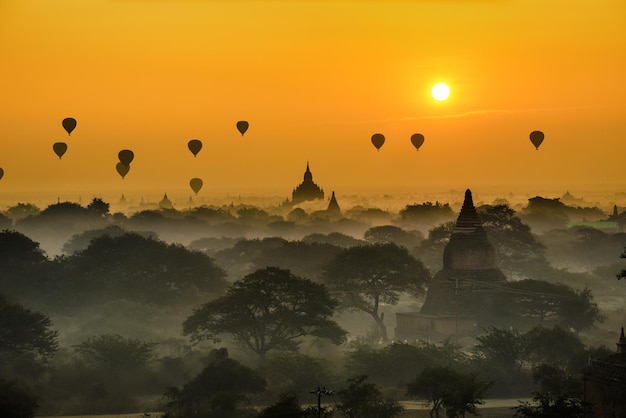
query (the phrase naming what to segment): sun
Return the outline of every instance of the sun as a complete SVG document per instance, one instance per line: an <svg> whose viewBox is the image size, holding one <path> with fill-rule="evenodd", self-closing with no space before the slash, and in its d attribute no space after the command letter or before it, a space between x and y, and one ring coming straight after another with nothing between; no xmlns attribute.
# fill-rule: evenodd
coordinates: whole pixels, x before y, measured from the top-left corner
<svg viewBox="0 0 626 418"><path fill-rule="evenodd" d="M446 100L449 96L450 94L450 90L448 86L444 83L436 83L432 88L431 93L433 98L438 101L442 101Z"/></svg>

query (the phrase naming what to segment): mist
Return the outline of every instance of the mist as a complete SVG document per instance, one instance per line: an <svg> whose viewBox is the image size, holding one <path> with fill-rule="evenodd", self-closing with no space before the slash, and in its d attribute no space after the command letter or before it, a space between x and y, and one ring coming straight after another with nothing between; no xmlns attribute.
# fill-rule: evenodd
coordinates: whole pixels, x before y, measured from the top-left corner
<svg viewBox="0 0 626 418"><path fill-rule="evenodd" d="M26 351L11 354L1 365L4 376L25 382L40 398L38 415L107 414L170 410L163 394L174 388L191 396L194 385L203 385L203 373L218 367L246 367L266 383L245 394L250 404L236 406L241 416L255 416L259 408L277 402L284 393L295 393L302 403L315 403L310 392L318 386L341 388L352 376L365 375L388 394L409 403L405 387L427 367L453 364L458 370L479 369L485 378L499 383L488 391L490 397L530 398L532 387L531 369L521 368L513 377L500 375L487 357L477 354L496 327L542 341L537 332L565 332L579 347L551 347L550 356L567 356L569 370L576 376L589 353L610 353L619 336L626 292L615 277L626 265L620 255L626 246L626 235L623 231L626 197L620 194L540 196L532 193L527 197L476 192L474 201L496 255L497 266L512 284L533 280L552 285L575 297L588 293L587 303L598 308L598 316L579 328L560 317L557 310L546 316L483 318L480 328L446 333L416 333L410 337L396 337L396 314L419 313L430 283L426 278L422 290L397 289L399 298L381 302L377 316L389 334L385 340L371 314L343 304L339 290L332 290L328 276L331 263L351 248L390 245L404 250L431 277L443 268L443 251L463 203L463 192L427 193L422 201L407 195L335 195L341 212L329 212L327 198L295 204L273 196L214 199L165 194L160 196L64 201L48 204L6 201L0 217L3 268L0 291L8 302L48 316L57 339L57 348L43 359ZM338 305L329 318L346 333L340 344L310 334L294 340L295 345L258 356L236 335L225 332L218 337L195 339L182 327L205 305L224 297L239 281L271 266L328 289ZM525 247L514 247L506 232L516 228L517 224ZM117 354L105 359L98 350L116 346ZM376 363L388 365L384 371Z"/></svg>

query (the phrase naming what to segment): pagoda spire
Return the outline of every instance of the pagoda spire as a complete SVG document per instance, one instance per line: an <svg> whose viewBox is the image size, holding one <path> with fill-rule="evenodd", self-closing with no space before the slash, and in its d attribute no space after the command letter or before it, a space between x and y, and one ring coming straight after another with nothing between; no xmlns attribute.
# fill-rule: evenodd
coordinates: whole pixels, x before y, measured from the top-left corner
<svg viewBox="0 0 626 418"><path fill-rule="evenodd" d="M471 190L467 189L465 193L464 202L458 217L453 233L462 233L466 234L475 232L482 229L482 225L474 205Z"/></svg>

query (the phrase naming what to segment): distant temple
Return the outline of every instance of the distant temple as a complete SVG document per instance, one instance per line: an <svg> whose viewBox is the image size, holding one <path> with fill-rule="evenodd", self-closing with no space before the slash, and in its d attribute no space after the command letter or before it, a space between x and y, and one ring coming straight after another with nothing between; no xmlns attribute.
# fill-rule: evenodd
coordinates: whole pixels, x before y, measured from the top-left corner
<svg viewBox="0 0 626 418"><path fill-rule="evenodd" d="M333 190L332 194L327 210L329 214L337 216L341 215L341 211L337 201L335 197L335 193Z"/></svg>
<svg viewBox="0 0 626 418"><path fill-rule="evenodd" d="M165 193L163 198L162 199L159 203L159 207L163 209L173 209L173 205L171 201L168 197L166 193Z"/></svg>
<svg viewBox="0 0 626 418"><path fill-rule="evenodd" d="M596 360L590 360L588 365L583 371L583 401L589 404L591 408L589 416L597 418L612 417L626 417L626 376L626 338L622 327L620 336L617 346L616 353L602 359Z"/></svg>
<svg viewBox="0 0 626 418"><path fill-rule="evenodd" d="M495 249L489 241L474 206L470 189L465 192L464 202L449 241L443 250L443 269L436 273L429 286L425 301L419 313L397 313L396 337L402 339L411 338L418 335L438 335L446 337L455 334L465 334L474 331L483 318L492 318L496 308L493 303L493 296L497 289L506 282L506 277L496 265Z"/></svg>
<svg viewBox="0 0 626 418"><path fill-rule="evenodd" d="M306 170L304 174L304 178L302 183L295 188L292 193L292 200L284 202L287 205L295 205L307 201L315 200L324 198L324 191L316 184L313 181L312 173L311 173L308 162L307 163Z"/></svg>

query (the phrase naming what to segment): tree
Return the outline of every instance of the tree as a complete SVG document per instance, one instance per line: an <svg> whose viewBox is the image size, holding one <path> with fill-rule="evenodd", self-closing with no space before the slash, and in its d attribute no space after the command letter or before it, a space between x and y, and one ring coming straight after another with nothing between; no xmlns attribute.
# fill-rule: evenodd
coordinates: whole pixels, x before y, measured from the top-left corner
<svg viewBox="0 0 626 418"><path fill-rule="evenodd" d="M578 357L585 351L585 347L579 336L570 331L558 326L551 328L537 326L524 334L525 346L525 356L528 362L532 366L537 366L546 363L564 370L570 370L570 362Z"/></svg>
<svg viewBox="0 0 626 418"><path fill-rule="evenodd" d="M400 403L393 399L384 397L382 393L374 383L366 382L367 376L362 375L348 379L348 387L342 389L337 392L340 402L337 407L337 409L341 415L347 418L389 418L398 417L404 411L404 407Z"/></svg>
<svg viewBox="0 0 626 418"><path fill-rule="evenodd" d="M532 318L542 323L552 318L563 326L574 328L578 331L592 327L597 322L601 322L604 318L598 306L593 300L593 295L588 288L578 291L566 285L558 283L552 283L540 280L527 279L519 281L507 283L506 287L507 291L503 293L505 300L500 304L507 307L508 314L523 318Z"/></svg>
<svg viewBox="0 0 626 418"><path fill-rule="evenodd" d="M534 368L533 375L533 379L537 388L533 391L533 398L532 403L527 401L523 402L515 408L515 417L526 418L556 417L571 418L582 418L588 416L589 412L588 406L582 402L581 395L582 394L580 380L569 375L561 369L549 364L542 364Z"/></svg>
<svg viewBox="0 0 626 418"><path fill-rule="evenodd" d="M426 283L430 277L430 273L420 261L411 256L406 248L389 243L352 247L343 250L329 262L325 269L324 280L328 287L339 294L342 304L347 308L362 311L370 315L375 321L380 337L384 342L388 341L387 331L384 322L384 313L379 311L382 303L392 305L397 304L402 293L417 295L424 293Z"/></svg>
<svg viewBox="0 0 626 418"><path fill-rule="evenodd" d="M169 244L159 240L134 233L125 233L119 236L111 236L105 235L94 238L86 249L58 261L64 269L63 289L67 289L63 297L81 298L83 302L92 298L99 301L103 298L127 298L151 304L173 304L184 301L188 303L190 297L194 295L198 297L201 293L221 294L226 287L225 272L213 262L211 258L198 251L190 251L181 245Z"/></svg>
<svg viewBox="0 0 626 418"><path fill-rule="evenodd" d="M396 342L377 349L364 344L359 345L352 351L347 354L346 369L358 375L366 375L378 383L387 387L392 386L403 387L414 378L416 373L421 371L426 366L448 366L462 364L465 359L460 347L447 340L440 345L436 345L423 342L416 345ZM407 367L410 363L411 367Z"/></svg>
<svg viewBox="0 0 626 418"><path fill-rule="evenodd" d="M0 378L0 415L4 418L33 418L36 411L39 405L38 401L36 397L29 388L24 387L16 381L8 381Z"/></svg>
<svg viewBox="0 0 626 418"><path fill-rule="evenodd" d="M135 369L145 367L154 355L154 343L148 343L135 339L125 338L117 334L102 334L104 335L91 336L75 347L77 353L81 355L89 365L97 367L101 367L108 370L124 370Z"/></svg>
<svg viewBox="0 0 626 418"><path fill-rule="evenodd" d="M34 241L25 235L16 231L4 230L0 232L0 290L6 294L17 298L24 299L33 295L33 293L44 293L48 290L44 272L49 261L44 251L40 248L40 244Z"/></svg>
<svg viewBox="0 0 626 418"><path fill-rule="evenodd" d="M418 204L408 205L400 211L399 215L403 223L408 224L417 225L425 227L450 221L454 219L455 215L448 203L443 204L439 202L426 202L422 204Z"/></svg>
<svg viewBox="0 0 626 418"><path fill-rule="evenodd" d="M226 418L237 417L237 411L240 405L248 402L247 395L263 391L267 383L256 372L234 360L229 358L228 351L224 348L211 351L209 358L209 364L195 377L180 389L173 387L167 389L166 395L170 400L168 407L173 415L189 417L213 417ZM173 411L179 411L178 415Z"/></svg>
<svg viewBox="0 0 626 418"><path fill-rule="evenodd" d="M15 206L9 207L6 211L7 216L15 222L30 216L35 216L40 213L40 209L36 206L32 204L28 203L17 203Z"/></svg>
<svg viewBox="0 0 626 418"><path fill-rule="evenodd" d="M104 217L105 216L109 214L110 204L105 202L100 198L94 198L91 203L87 204L87 209L93 212L95 215Z"/></svg>
<svg viewBox="0 0 626 418"><path fill-rule="evenodd" d="M26 353L31 353L38 359L45 361L58 349L58 332L51 329L52 323L49 317L39 312L33 311L18 304L10 303L4 296L0 294L0 349L1 357L8 359Z"/></svg>
<svg viewBox="0 0 626 418"><path fill-rule="evenodd" d="M262 357L269 351L274 350L296 351L302 338L309 336L327 338L337 345L345 340L345 332L331 318L337 304L324 286L294 275L290 271L272 267L268 267L256 271L233 283L225 295L205 304L186 319L183 325L184 335L190 335L194 342L206 339L220 340L220 335L231 334L237 343Z"/></svg>
<svg viewBox="0 0 626 418"><path fill-rule="evenodd" d="M364 239L369 242L377 244L394 243L400 246L403 246L409 249L416 246L423 240L423 236L421 232L417 231L408 232L399 227L391 225L384 225L382 226L376 226L369 229L364 233Z"/></svg>
<svg viewBox="0 0 626 418"><path fill-rule="evenodd" d="M531 228L518 217L515 211L506 205L485 205L477 208L478 213L489 240L496 250L498 267L505 271L509 277L525 278L534 276L549 267L545 254L545 247L532 233Z"/></svg>
<svg viewBox="0 0 626 418"><path fill-rule="evenodd" d="M489 327L485 334L476 337L477 342L473 349L473 362L475 369L480 371L483 376L495 382L493 391L495 396L509 396L525 389L531 382L530 376L527 371L526 342L524 335L514 329L502 329L494 327Z"/></svg>
<svg viewBox="0 0 626 418"><path fill-rule="evenodd" d="M263 409L257 418L293 418L304 417L305 412L301 407L297 397L295 395L283 394L278 402Z"/></svg>
<svg viewBox="0 0 626 418"><path fill-rule="evenodd" d="M427 367L420 373L407 386L407 395L418 398L425 398L432 406L430 413L430 417L439 417L440 409L445 408L448 417L465 416L466 411L478 416L477 405L482 404L482 400L491 383L480 381L476 373L461 373L447 367Z"/></svg>

